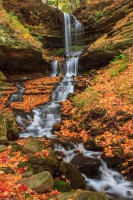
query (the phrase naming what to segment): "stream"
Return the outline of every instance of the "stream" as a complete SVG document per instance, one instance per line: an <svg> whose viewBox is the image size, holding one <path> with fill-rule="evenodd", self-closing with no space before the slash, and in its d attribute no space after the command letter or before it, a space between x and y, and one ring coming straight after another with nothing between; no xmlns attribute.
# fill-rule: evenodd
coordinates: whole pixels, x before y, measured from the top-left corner
<svg viewBox="0 0 133 200"><path fill-rule="evenodd" d="M74 92L74 82L73 77L78 75L78 65L79 57L82 53L82 51L72 51L72 43L78 44L76 43L80 40L83 34L83 26L74 16L64 13L64 22L65 44L65 57L63 63L63 78L59 84L52 93L50 102L46 104L35 107L31 112L31 113L26 116L29 122L27 128L24 122L22 113L16 113L16 119L18 124L24 127L24 128L20 134L20 138L26 138L30 136L37 137L45 136L51 140L57 137L57 136L53 134L53 130L52 129L54 124L61 122L61 102L66 100L68 95L69 94ZM102 152L87 151L82 144L71 142L72 147L67 149L63 147L60 143L55 142L54 147L54 152L59 151L65 154L64 161L70 163L73 158L78 154L77 152L83 153L83 156L91 158L98 159L100 162L99 172L100 176L96 179L92 179L83 174L85 178L86 184L86 188L107 193L110 198L116 200L116 199L127 200L133 200L133 183L125 180L121 174L108 168L105 162L100 158ZM22 83L17 83L18 88L18 92L17 92L10 96L9 102L18 102L23 100L22 97L25 90ZM58 66L58 61L56 60L52 62L52 68L51 77L57 76L60 72ZM57 139L60 140L60 138Z"/></svg>

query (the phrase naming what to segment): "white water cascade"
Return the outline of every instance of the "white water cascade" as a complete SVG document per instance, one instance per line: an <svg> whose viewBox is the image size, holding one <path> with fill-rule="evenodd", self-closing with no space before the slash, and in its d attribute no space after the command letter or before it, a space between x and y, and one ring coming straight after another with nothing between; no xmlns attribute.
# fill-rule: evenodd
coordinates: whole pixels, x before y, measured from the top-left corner
<svg viewBox="0 0 133 200"><path fill-rule="evenodd" d="M84 28L82 24L77 20L75 16L67 14L68 13L64 13L64 21L65 37L65 52L66 54L71 52L72 50L72 45L78 45L80 44L82 40L82 36L84 32Z"/></svg>
<svg viewBox="0 0 133 200"><path fill-rule="evenodd" d="M55 145L54 150L58 152L63 152L60 154L64 155L64 156L63 160L66 162L71 163L71 161L74 157L74 156L78 154L79 152L83 154L83 156L97 159L101 162L99 170L100 178L96 179L91 179L87 177L87 176L83 174L83 175L85 178L86 183L86 187L89 189L92 189L99 192L106 192L104 193L108 194L109 198L115 200L133 200L133 182L128 181L124 179L122 175L118 172L115 171L108 168L106 164L100 157L101 156L101 152L99 152L89 151L84 148L83 144L72 144L72 143L70 144L74 147L72 149L66 150L62 145L56 144Z"/></svg>
<svg viewBox="0 0 133 200"><path fill-rule="evenodd" d="M53 77L57 76L58 72L58 60L54 60L54 62L53 60L51 64L52 72L51 77Z"/></svg>

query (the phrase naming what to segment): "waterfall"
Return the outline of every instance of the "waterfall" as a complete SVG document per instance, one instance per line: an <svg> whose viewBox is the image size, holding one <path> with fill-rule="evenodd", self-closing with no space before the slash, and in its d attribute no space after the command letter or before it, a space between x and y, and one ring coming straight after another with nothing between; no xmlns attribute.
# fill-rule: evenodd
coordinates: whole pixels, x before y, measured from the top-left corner
<svg viewBox="0 0 133 200"><path fill-rule="evenodd" d="M72 48L72 45L77 45L81 44L82 40L82 36L84 32L84 28L82 24L77 20L75 16L67 14L68 13L64 13L64 26L65 32L64 30L65 34L65 52L66 54L70 52L71 52Z"/></svg>
<svg viewBox="0 0 133 200"><path fill-rule="evenodd" d="M71 26L72 28L71 23L71 16L69 14L65 13L64 14L64 19L65 33L65 51L66 53L70 52L71 48L72 40L72 33Z"/></svg>
<svg viewBox="0 0 133 200"><path fill-rule="evenodd" d="M67 71L66 72L66 77L70 77L74 75L75 77L78 73L78 65L79 57L75 57L68 59L66 62Z"/></svg>
<svg viewBox="0 0 133 200"><path fill-rule="evenodd" d="M54 60L54 62L53 60L51 64L52 72L51 77L55 77L58 73L58 60Z"/></svg>

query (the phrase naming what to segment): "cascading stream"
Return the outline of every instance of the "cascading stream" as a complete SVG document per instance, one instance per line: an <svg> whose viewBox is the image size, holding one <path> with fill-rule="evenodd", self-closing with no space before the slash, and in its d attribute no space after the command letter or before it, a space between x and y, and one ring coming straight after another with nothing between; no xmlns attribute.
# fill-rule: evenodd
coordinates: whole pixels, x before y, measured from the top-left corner
<svg viewBox="0 0 133 200"><path fill-rule="evenodd" d="M79 37L81 37L83 30L83 26L75 17L68 14L64 12L65 40L65 46L66 58L64 61L64 66L65 70L63 79L53 92L52 95L51 100L48 104L38 106L32 110L32 114L27 116L29 120L29 125L21 132L20 137L25 138L30 136L39 137L46 135L48 138L52 138L56 137L52 132L52 128L54 124L61 122L61 109L60 102L65 101L68 95L69 94L74 92L74 85L73 76L76 76L78 73L78 63L79 57L82 51L72 52L72 45L73 41L77 42ZM94 158L100 159L101 163L99 171L100 175L101 173L101 178L97 180L98 179L91 179L85 176L86 182L86 187L91 188L97 191L102 191L106 193L110 196L115 200L117 196L122 200L133 200L133 183L125 180L122 175L115 171L108 169L107 164L98 157L102 154L98 152L87 151L82 144L71 144L75 147L70 150L66 150L60 145L55 144L54 150L63 152L66 155L63 161L70 162L75 155L77 151L74 150L79 150L84 156ZM18 97L21 101L23 88L19 87L20 91L11 96L10 101L11 102L18 99ZM58 62L53 60L52 67L52 72L51 76L56 76L58 73ZM24 126L24 120L21 116L17 116L18 123Z"/></svg>

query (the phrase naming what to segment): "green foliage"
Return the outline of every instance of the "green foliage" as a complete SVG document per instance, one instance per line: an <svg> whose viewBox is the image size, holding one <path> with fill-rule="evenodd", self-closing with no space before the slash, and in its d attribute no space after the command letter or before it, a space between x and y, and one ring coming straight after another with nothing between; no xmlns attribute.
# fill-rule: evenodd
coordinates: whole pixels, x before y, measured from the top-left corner
<svg viewBox="0 0 133 200"><path fill-rule="evenodd" d="M90 86L88 86L86 90L82 93L77 95L73 98L73 102L74 106L79 107L77 108L81 108L85 106L89 106L88 107L94 103L98 102L99 100L99 96L97 92Z"/></svg>
<svg viewBox="0 0 133 200"><path fill-rule="evenodd" d="M112 67L110 71L111 77L119 75L122 71L128 67L128 57L125 55L127 54L121 53L119 55L115 56L114 60L110 63L116 67Z"/></svg>
<svg viewBox="0 0 133 200"><path fill-rule="evenodd" d="M104 11L102 10L98 10L97 14L96 12L96 17L99 18L103 15Z"/></svg>
<svg viewBox="0 0 133 200"><path fill-rule="evenodd" d="M12 23L12 27L13 26L20 31L22 31L24 35L25 38L30 36L30 33L28 28L24 27L22 23L20 22L18 18L12 10L9 14L10 18L10 22Z"/></svg>
<svg viewBox="0 0 133 200"><path fill-rule="evenodd" d="M59 56L59 57L63 55L65 52L63 48L59 49L56 49L51 52L51 54L55 56Z"/></svg>

